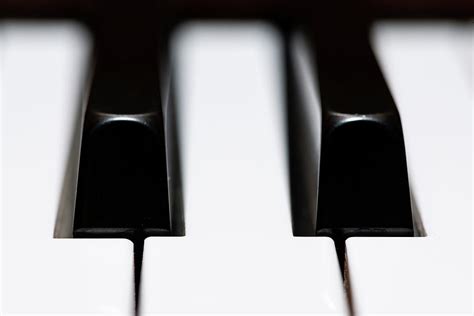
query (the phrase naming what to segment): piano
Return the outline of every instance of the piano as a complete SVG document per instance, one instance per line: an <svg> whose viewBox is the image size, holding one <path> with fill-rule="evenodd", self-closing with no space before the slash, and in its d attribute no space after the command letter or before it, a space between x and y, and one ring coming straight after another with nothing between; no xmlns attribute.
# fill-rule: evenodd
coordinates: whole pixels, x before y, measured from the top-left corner
<svg viewBox="0 0 474 316"><path fill-rule="evenodd" d="M0 2L1 258L0 314L155 315L181 313L374 315L387 314L473 314L472 124L473 120L474 5L468 1L337 1L333 4L296 0L222 2L212 0L142 1L135 4L125 0L112 4L89 0L58 1L25 0Z"/></svg>

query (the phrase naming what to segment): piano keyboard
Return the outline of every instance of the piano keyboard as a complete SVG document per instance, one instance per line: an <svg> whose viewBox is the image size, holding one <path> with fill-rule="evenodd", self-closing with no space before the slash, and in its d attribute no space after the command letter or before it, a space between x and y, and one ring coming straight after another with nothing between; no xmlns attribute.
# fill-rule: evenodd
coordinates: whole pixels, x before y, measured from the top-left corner
<svg viewBox="0 0 474 316"><path fill-rule="evenodd" d="M165 313L303 313L359 315L419 313L472 314L472 112L474 27L455 22L379 22L373 29L372 47L389 88L384 95L374 82L374 95L390 98L390 91L400 115L409 184L401 185L400 195L392 194L397 185L379 176L372 190L384 195L372 198L373 214L359 206L356 192L332 191L331 195L318 196L317 188L325 183L323 175L331 165L315 161L322 139L318 108L328 106L333 87L339 88L361 73L331 81L331 54L320 53L299 33L288 41L276 30L264 23L192 23L178 29L171 44L171 77L155 83L164 104L175 100L182 190L169 167L170 210L179 206L174 204L182 195L185 232L173 227L180 217L165 218L166 229L155 229L156 218L150 219L141 260L139 244L131 228L118 232L135 241L135 245L107 225L110 216L142 216L140 202L128 212L130 197L140 193L143 183L131 183L123 189L119 178L76 183L83 176L84 124L88 126L90 81L94 78L91 36L79 25L68 22L29 22L5 21L0 24L0 64L2 191L1 230L2 314L27 313L151 315ZM324 208L328 218L340 209L331 221L331 234L312 234L322 227L323 214L314 212L320 200L327 197ZM292 114L298 106L286 92L301 89L307 111L301 118ZM397 231L391 223L407 211L411 237ZM346 216L356 222L372 220L376 223L359 236L345 221ZM94 205L96 212L78 223L77 214L82 205ZM292 145L301 138L309 144L298 157ZM332 101L360 97L337 91ZM407 192L412 204L403 210L398 196L404 198ZM307 207L307 217L295 217L295 207ZM151 164L127 151L143 169ZM170 155L172 145L166 140L167 160L179 158ZM361 141L347 133L342 143ZM371 114L355 113L357 120L366 120ZM109 238L97 238L97 226ZM116 96L131 97L126 91L116 91ZM323 65L314 64L325 56L330 59ZM301 168L301 178L291 171L294 167ZM351 233L341 239L332 232ZM387 175L404 178L403 171ZM284 70L288 61L294 76ZM112 161L104 167L119 170ZM86 189L97 186L96 195ZM144 196L155 202L149 191ZM99 175L97 169L87 177Z"/></svg>

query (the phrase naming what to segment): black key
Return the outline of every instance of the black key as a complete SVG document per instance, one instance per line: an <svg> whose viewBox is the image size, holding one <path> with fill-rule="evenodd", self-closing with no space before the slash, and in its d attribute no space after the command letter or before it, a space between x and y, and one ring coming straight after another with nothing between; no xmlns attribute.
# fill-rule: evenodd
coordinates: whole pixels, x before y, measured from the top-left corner
<svg viewBox="0 0 474 316"><path fill-rule="evenodd" d="M96 67L85 117L83 130L74 233L78 236L101 234L113 235L120 234L123 238L138 228L153 228L169 232L170 224L168 197L165 143L161 105L159 101L157 74L146 66L136 65L127 65L114 69L108 65L102 66L99 61Z"/></svg>
<svg viewBox="0 0 474 316"><path fill-rule="evenodd" d="M100 237L129 238L134 244L135 293L136 313L138 313L140 283L144 241L147 236L169 235L184 236L184 220L182 204L180 164L177 142L177 131L168 54L169 30L155 14L160 11L157 2L145 2L137 6L130 6L128 2L115 3L113 13L104 6L97 19L93 21L95 41L95 66L83 124L79 172L73 232L74 237Z"/></svg>
<svg viewBox="0 0 474 316"><path fill-rule="evenodd" d="M184 235L184 224L176 124L170 80L165 49L158 55L158 46L146 42L143 48L140 41L132 42L139 53L120 50L120 45L99 45L99 51L84 119L77 194L73 233L74 237L104 237L127 238L134 242L135 293L136 311L138 307L144 240L147 236L169 235L178 236Z"/></svg>
<svg viewBox="0 0 474 316"><path fill-rule="evenodd" d="M78 185L73 233L75 237L120 237L134 239L137 234L144 237L152 235L184 235L183 217L180 205L180 184L173 108L171 104L162 105L160 90L166 86L160 83L157 53L148 59L146 54L140 58L123 59L113 54L108 55L107 50L98 57L95 69L84 119Z"/></svg>
<svg viewBox="0 0 474 316"><path fill-rule="evenodd" d="M338 248L340 260L343 260L344 240L352 236L413 236L414 232L402 127L398 111L371 49L366 33L349 31L336 37L307 33L291 45L292 57L287 63L289 99L288 109L291 183L292 191L293 226L295 235L309 235L328 236L334 239ZM320 106L315 104L315 90L319 88Z"/></svg>

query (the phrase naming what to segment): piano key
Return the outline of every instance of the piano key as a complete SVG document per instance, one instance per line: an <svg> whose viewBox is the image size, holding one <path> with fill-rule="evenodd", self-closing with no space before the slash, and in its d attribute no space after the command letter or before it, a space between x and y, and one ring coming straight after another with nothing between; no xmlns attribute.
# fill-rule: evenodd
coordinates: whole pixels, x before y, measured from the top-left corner
<svg viewBox="0 0 474 316"><path fill-rule="evenodd" d="M218 236L218 238L187 236L183 238L163 237L149 237L145 241L140 310L145 315L160 313L306 313L327 313L346 314L347 310L341 278L337 265L337 258L332 240L326 237L314 238L297 238L290 236L286 238L249 238L243 235L232 238Z"/></svg>
<svg viewBox="0 0 474 316"><path fill-rule="evenodd" d="M399 107L404 126L411 186L427 235L423 238L352 238L347 241L347 253L355 311L361 314L398 313L459 313L472 314L472 186L471 182L472 162L472 138L471 129L472 93L469 75L465 70L472 66L459 56L473 53L467 42L472 44L472 26L442 22L404 24L398 23L381 23L375 29L374 44L393 93Z"/></svg>
<svg viewBox="0 0 474 316"><path fill-rule="evenodd" d="M3 293L3 312L7 314L14 313L40 313L51 314L94 313L98 314L109 313L121 315L130 315L134 309L133 296L133 246L130 241L122 239L110 240L100 240L90 239L84 240L56 239L48 241L37 241L32 239L5 242L2 249L3 259L3 275L2 279Z"/></svg>
<svg viewBox="0 0 474 316"><path fill-rule="evenodd" d="M65 175L75 163L69 156L75 134L75 123L90 53L90 38L79 25L67 22L43 23L10 22L1 24L2 86L2 147L3 151L2 174L3 191L2 218L2 252L3 268L2 272L3 306L2 313L103 313L130 314L133 310L133 251L131 243L125 240L88 240L54 239L53 234L72 237L70 222L65 220L67 211L72 211L73 199L64 192L74 190L68 187L71 182Z"/></svg>
<svg viewBox="0 0 474 316"><path fill-rule="evenodd" d="M316 231L317 235L337 236L339 228L344 236L365 235L413 235L413 228L403 136L398 112L364 35L356 47L352 46L350 55L330 49L332 41L316 41L316 63L321 99L323 124L322 126L321 153Z"/></svg>
<svg viewBox="0 0 474 316"><path fill-rule="evenodd" d="M167 234L171 231L168 197L168 183L166 160L164 118L159 95L158 66L156 60L147 60L111 63L107 54L98 59L94 72L92 86L84 121L74 227L74 237L124 237L133 238L138 231L147 234Z"/></svg>
<svg viewBox="0 0 474 316"><path fill-rule="evenodd" d="M193 24L179 32L175 45L178 91L181 102L178 107L183 163L186 236L181 238L163 237L150 237L145 240L140 309L143 314L182 312L296 312L345 313L347 308L333 242L328 238L296 238L292 236L289 197L287 190L282 97L280 90L282 77L279 71L280 41L272 29L260 24L245 26L222 24Z"/></svg>
<svg viewBox="0 0 474 316"><path fill-rule="evenodd" d="M129 238L134 244L135 293L136 305L138 301L144 238L151 235L180 235L184 233L183 216L179 192L180 180L179 166L175 161L179 160L175 137L172 97L167 95L170 87L167 57L161 47L166 45L164 37L160 39L152 22L143 17L140 22L124 29L120 18L116 28L109 21L109 30L99 32L91 86L84 118L80 150L80 159L73 233L75 238ZM138 13L132 11L131 16Z"/></svg>
<svg viewBox="0 0 474 316"><path fill-rule="evenodd" d="M414 235L403 135L398 112L371 50L367 35L345 31L345 37L351 38L350 54L340 45L333 44L340 39L329 39L318 34L306 33L295 39L291 46L289 66L289 138L291 154L293 205L293 220L298 235L309 235L328 236L335 240L342 270L344 255L344 239L353 236L410 236Z"/></svg>
<svg viewBox="0 0 474 316"><path fill-rule="evenodd" d="M11 237L35 236L49 241L54 230L63 180L68 158L70 144L74 135L75 119L78 110L90 52L90 38L80 27L70 23L61 24L49 23L22 23L6 22L2 25L3 39L3 91L4 120L2 125L4 134L5 155L4 159L7 196L6 207L4 212L5 234ZM35 211L27 203L34 203L45 206L44 214ZM18 212L8 211L16 206L20 202L25 203L24 207L18 207Z"/></svg>
<svg viewBox="0 0 474 316"><path fill-rule="evenodd" d="M91 87L86 109L83 129L74 228L74 237L121 237L134 238L138 235L151 235L176 234L176 223L171 223L168 183L173 169L168 170L166 147L170 147L167 126L169 107L163 104L161 95L166 93L160 79L160 73L166 65L159 64L163 57L159 48L161 42L153 22L145 15L139 22L123 29L122 20L109 22L108 30L100 32ZM142 6L135 11L127 13L134 17L141 14Z"/></svg>

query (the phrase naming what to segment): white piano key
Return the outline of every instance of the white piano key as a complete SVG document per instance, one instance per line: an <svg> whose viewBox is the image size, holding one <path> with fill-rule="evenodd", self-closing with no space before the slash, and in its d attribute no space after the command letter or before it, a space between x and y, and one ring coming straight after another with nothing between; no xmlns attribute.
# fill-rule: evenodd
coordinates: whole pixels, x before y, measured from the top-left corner
<svg viewBox="0 0 474 316"><path fill-rule="evenodd" d="M186 236L181 238L165 237L148 238L145 242L140 309L144 314L209 312L299 312L344 313L347 309L333 242L327 238L296 238L292 236L290 213L283 113L283 86L280 59L280 41L273 30L261 24L246 26L220 24L209 26L194 23L192 30L186 29L180 33L175 50L178 54L177 75L182 152L183 156Z"/></svg>
<svg viewBox="0 0 474 316"><path fill-rule="evenodd" d="M53 235L75 126L75 118L78 113L90 48L90 40L87 35L78 25L70 23L34 23L6 22L1 25L2 85L2 186L3 200L1 213L2 239L2 314L17 313L61 313L98 313L131 314L134 306L133 271L133 245L127 240L100 240L54 239Z"/></svg>
<svg viewBox="0 0 474 316"><path fill-rule="evenodd" d="M249 239L243 234L242 238L224 238L218 234L213 238L194 238L190 236L182 238L147 238L145 247L142 282L141 310L144 314L179 313L300 313L343 313L346 308L342 291L342 285L333 243L330 238L292 238L259 238Z"/></svg>
<svg viewBox="0 0 474 316"><path fill-rule="evenodd" d="M414 240L399 238L352 238L347 241L348 253L348 258L355 309L358 314L365 315L378 315L384 313L404 314L409 313L441 313L448 315L459 313L471 315L472 290L471 283L472 268L469 249L463 248L463 244L451 244L430 238L418 238Z"/></svg>
<svg viewBox="0 0 474 316"><path fill-rule="evenodd" d="M375 31L375 47L400 112L403 123L411 187L427 234L425 238L352 238L347 241L348 258L355 309L359 314L402 313L472 313L472 186L471 182L472 110L469 76L465 69L472 67L466 63L465 52L472 28L449 24L380 24Z"/></svg>
<svg viewBox="0 0 474 316"><path fill-rule="evenodd" d="M133 246L130 241L123 239L82 239L78 240L64 239L53 239L49 242L29 240L18 240L3 243L3 275L2 279L3 293L3 305L2 313L9 314L19 313L46 314L58 313L62 314L89 313L103 314L108 313L124 315L132 314L134 306L133 288L134 284L133 275Z"/></svg>
<svg viewBox="0 0 474 316"><path fill-rule="evenodd" d="M2 123L5 153L4 159L5 167L4 173L6 196L5 210L3 214L5 234L11 238L30 238L50 240L54 229L69 151L82 94L84 76L87 69L90 44L87 35L74 25L46 24L5 23L3 27L4 39L4 119ZM39 206L45 207L42 211L35 210Z"/></svg>
<svg viewBox="0 0 474 316"><path fill-rule="evenodd" d="M182 34L177 51L179 55L178 72L178 92L183 106L178 110L182 119L183 166L185 174L186 207L192 207L186 211L186 235L233 234L280 234L291 235L290 214L288 210L289 200L286 183L286 166L285 162L282 96L280 74L278 39L268 30L224 25L216 30L198 26ZM219 223L210 232L209 223Z"/></svg>

